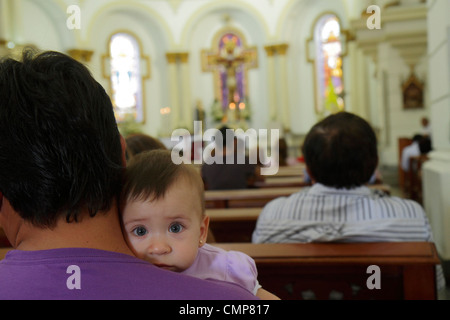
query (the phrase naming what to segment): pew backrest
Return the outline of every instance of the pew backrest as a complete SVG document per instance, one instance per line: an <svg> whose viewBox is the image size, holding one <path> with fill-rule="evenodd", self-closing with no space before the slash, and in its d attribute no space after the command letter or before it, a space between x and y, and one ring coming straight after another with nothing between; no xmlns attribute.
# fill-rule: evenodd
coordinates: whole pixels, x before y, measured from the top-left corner
<svg viewBox="0 0 450 320"><path fill-rule="evenodd" d="M205 191L206 208L220 208L243 207L263 207L268 202L276 198L284 196L288 196L296 192L300 191L301 188L297 187L291 188L271 188L253 189L231 190L211 190Z"/></svg>
<svg viewBox="0 0 450 320"><path fill-rule="evenodd" d="M12 247L6 247L4 248L0 248L0 260L2 260L5 256L7 252L13 249Z"/></svg>
<svg viewBox="0 0 450 320"><path fill-rule="evenodd" d="M284 299L344 299L348 300L359 299L407 299L437 299L436 278L436 265L440 263L434 243L426 242L392 242L390 243L328 243L262 244L240 243L213 244L226 250L232 250L244 252L255 260L258 270L260 284L267 290Z"/></svg>
<svg viewBox="0 0 450 320"><path fill-rule="evenodd" d="M251 242L252 234L256 226L256 223L262 208L229 208L225 209L207 209L206 213L210 218L209 229L214 236L216 242L222 243L225 242Z"/></svg>

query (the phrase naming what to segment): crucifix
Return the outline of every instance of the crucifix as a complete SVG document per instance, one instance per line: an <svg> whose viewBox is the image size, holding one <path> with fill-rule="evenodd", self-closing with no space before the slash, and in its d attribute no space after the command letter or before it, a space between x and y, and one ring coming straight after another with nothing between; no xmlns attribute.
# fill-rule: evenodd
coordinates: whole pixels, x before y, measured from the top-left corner
<svg viewBox="0 0 450 320"><path fill-rule="evenodd" d="M245 103L248 93L247 70L252 68L256 68L258 63L257 58L257 52L256 48L250 48L246 49L240 37L233 32L227 32L220 37L218 50L206 51L202 51L202 63L203 71L208 72L214 72L215 82L215 94L216 100L221 102L221 106L224 113L221 122L234 122L243 119L247 108Z"/></svg>

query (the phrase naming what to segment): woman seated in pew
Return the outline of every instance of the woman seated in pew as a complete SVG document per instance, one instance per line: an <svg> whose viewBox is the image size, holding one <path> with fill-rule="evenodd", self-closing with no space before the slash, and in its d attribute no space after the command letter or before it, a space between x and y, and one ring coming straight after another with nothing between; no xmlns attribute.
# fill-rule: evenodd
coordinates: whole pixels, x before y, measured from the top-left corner
<svg viewBox="0 0 450 320"><path fill-rule="evenodd" d="M296 166L302 163L302 157L299 157L289 156L289 146L285 138L281 137L278 142L279 158L279 166L282 167ZM301 150L300 146L298 150Z"/></svg>
<svg viewBox="0 0 450 320"><path fill-rule="evenodd" d="M275 296L263 289L258 283L256 266L254 260L244 253L224 250L205 243L208 233L209 217L205 215L204 187L200 175L192 166L184 164L176 165L171 161L171 152L167 150L155 150L139 154L133 158L127 166L126 177L121 202L123 229L127 242L136 256L164 269L203 279L213 279L235 283L247 289L261 299L279 299Z"/></svg>
<svg viewBox="0 0 450 320"><path fill-rule="evenodd" d="M223 163L217 163L215 162L211 164L203 163L201 170L201 174L206 190L225 190L244 189L253 187L255 182L264 180L260 173L260 168L259 164L250 163L249 158L245 156L245 164L238 163L237 137L227 134L227 130L231 132L228 127L224 126L218 132L219 140L217 136L215 141L222 141L221 148L215 149L215 152L221 152L222 154L216 155L215 153L214 157L223 156ZM231 136L232 141L228 141Z"/></svg>
<svg viewBox="0 0 450 320"><path fill-rule="evenodd" d="M366 185L378 165L377 143L375 134L370 124L358 116L345 112L342 112L329 116L315 125L306 136L302 150L305 159L306 169L312 181L313 185L287 197L278 198L266 204L259 217L252 238L253 243L321 242L382 242L433 241L431 229L423 208L416 202L391 196L377 190L369 189ZM442 289L445 283L441 266L438 267L438 287Z"/></svg>

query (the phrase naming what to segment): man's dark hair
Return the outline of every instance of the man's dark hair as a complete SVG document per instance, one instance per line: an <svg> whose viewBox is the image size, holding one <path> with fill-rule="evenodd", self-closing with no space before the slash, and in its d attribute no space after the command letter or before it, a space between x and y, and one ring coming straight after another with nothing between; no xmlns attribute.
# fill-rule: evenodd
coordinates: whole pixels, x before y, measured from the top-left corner
<svg viewBox="0 0 450 320"><path fill-rule="evenodd" d="M419 141L419 149L421 154L427 154L432 151L432 142L430 138L426 136Z"/></svg>
<svg viewBox="0 0 450 320"><path fill-rule="evenodd" d="M111 208L112 202L120 195L123 168L120 136L115 119L111 102L104 89L91 75L87 68L75 60L61 53L50 51L38 54L26 49L20 62L9 57L0 61L0 190L23 219L39 227L53 227L61 216L66 218L67 222L76 221L81 211L87 209L91 216Z"/></svg>
<svg viewBox="0 0 450 320"><path fill-rule="evenodd" d="M415 142L419 142L423 139L423 135L419 134L415 134L412 139L414 143Z"/></svg>
<svg viewBox="0 0 450 320"><path fill-rule="evenodd" d="M377 143L375 134L372 128L367 121L353 114L345 112L341 112L329 116L315 125L306 136L302 149L305 160L311 174L315 181L330 187L351 189L360 186L368 182L375 170L378 162Z"/></svg>

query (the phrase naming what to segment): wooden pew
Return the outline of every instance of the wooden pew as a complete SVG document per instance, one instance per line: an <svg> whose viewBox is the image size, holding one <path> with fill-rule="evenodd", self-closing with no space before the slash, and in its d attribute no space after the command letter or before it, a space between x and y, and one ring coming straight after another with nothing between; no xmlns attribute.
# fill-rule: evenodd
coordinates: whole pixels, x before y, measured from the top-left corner
<svg viewBox="0 0 450 320"><path fill-rule="evenodd" d="M2 260L5 256L7 252L13 249L14 248L11 247L7 248L0 248L0 260Z"/></svg>
<svg viewBox="0 0 450 320"><path fill-rule="evenodd" d="M276 177L269 176L264 179L264 181L258 181L254 183L255 188L260 188L293 187L302 187L310 185L310 183L309 182L305 182L303 177L302 176L282 177Z"/></svg>
<svg viewBox="0 0 450 320"><path fill-rule="evenodd" d="M230 190L209 190L205 191L206 208L240 208L245 207L247 208L264 207L267 202L279 197L286 197L296 192L300 191L303 187L274 187L270 188ZM368 188L378 189L390 194L390 186L383 184L378 185L369 185Z"/></svg>
<svg viewBox="0 0 450 320"><path fill-rule="evenodd" d="M230 190L209 190L205 191L206 208L225 208L248 207L246 208L255 207L263 207L268 202L276 198L284 196L288 196L298 191L302 188L295 187L293 188L272 188L252 189Z"/></svg>
<svg viewBox="0 0 450 320"><path fill-rule="evenodd" d="M306 168L305 164L296 164L298 165L286 166L280 166L277 173L272 176L274 177L304 177L304 169Z"/></svg>
<svg viewBox="0 0 450 320"><path fill-rule="evenodd" d="M408 193L409 198L416 201L421 204L423 204L422 185L422 164L429 160L429 157L426 155L420 155L422 156L411 157L410 160L409 173L408 171L409 179L409 195Z"/></svg>
<svg viewBox="0 0 450 320"><path fill-rule="evenodd" d="M409 187L409 177L403 170L401 165L402 155L403 149L411 144L414 141L410 138L405 137L401 137L399 138L398 139L398 164L399 184L400 188L405 192L407 192Z"/></svg>
<svg viewBox="0 0 450 320"><path fill-rule="evenodd" d="M271 244L212 244L227 250L232 250L244 252L255 259L259 274L258 279L263 288L286 300L309 299L337 299L352 300L373 299L394 300L437 299L435 265L440 263L434 243L426 242L413 242L406 243L393 242L389 243L345 243ZM367 283L374 284L375 271L368 270L368 266L377 265L380 269L380 289L369 289Z"/></svg>
<svg viewBox="0 0 450 320"><path fill-rule="evenodd" d="M215 241L220 243L229 242L251 242L252 234L255 228L257 219L262 209L263 208L230 208L228 209L207 209L206 213L210 218L209 228L214 236Z"/></svg>

